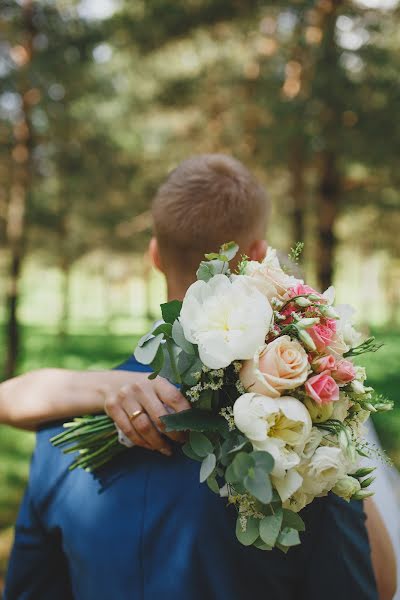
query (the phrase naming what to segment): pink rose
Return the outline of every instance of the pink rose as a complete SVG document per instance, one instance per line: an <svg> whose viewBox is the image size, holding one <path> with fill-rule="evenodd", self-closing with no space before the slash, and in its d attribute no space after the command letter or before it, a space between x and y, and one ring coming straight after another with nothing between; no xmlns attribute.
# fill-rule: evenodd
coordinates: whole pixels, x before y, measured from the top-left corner
<svg viewBox="0 0 400 600"><path fill-rule="evenodd" d="M350 382L355 379L356 374L355 369L353 363L347 360L342 360L337 363L336 368L332 372L333 378L341 383L346 383Z"/></svg>
<svg viewBox="0 0 400 600"><path fill-rule="evenodd" d="M328 370L312 377L306 382L305 387L307 393L316 403L320 405L339 400L339 388L334 379L330 376Z"/></svg>
<svg viewBox="0 0 400 600"><path fill-rule="evenodd" d="M305 284L300 283L289 289L288 292L289 297L300 296L302 295L313 294L320 296L322 295L318 293L318 292L311 287Z"/></svg>
<svg viewBox="0 0 400 600"><path fill-rule="evenodd" d="M328 346L336 332L336 321L332 319L326 319L318 324L308 329L307 330L314 342L318 351L321 352Z"/></svg>
<svg viewBox="0 0 400 600"><path fill-rule="evenodd" d="M336 359L331 355L326 355L316 359L312 361L312 366L313 370L317 373L321 373L325 371L333 371L336 367Z"/></svg>

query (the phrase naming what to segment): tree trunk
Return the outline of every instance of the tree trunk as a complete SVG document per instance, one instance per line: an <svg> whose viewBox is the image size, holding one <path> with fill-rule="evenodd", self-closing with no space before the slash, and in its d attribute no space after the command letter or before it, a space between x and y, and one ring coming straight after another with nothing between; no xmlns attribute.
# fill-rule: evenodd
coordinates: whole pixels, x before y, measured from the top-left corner
<svg viewBox="0 0 400 600"><path fill-rule="evenodd" d="M316 258L317 262L317 275L319 288L323 291L327 289L333 282L335 252L336 248L336 238L334 229L339 210L339 205L341 185L336 163L335 153L325 151L320 156L318 198L318 235L317 244L318 250Z"/></svg>
<svg viewBox="0 0 400 600"><path fill-rule="evenodd" d="M58 326L58 334L60 339L64 340L69 330L70 310L69 312L70 304L70 289L71 267L70 261L66 255L61 257L60 266L62 276L61 291L61 308Z"/></svg>
<svg viewBox="0 0 400 600"><path fill-rule="evenodd" d="M338 135L341 125L342 99L337 94L335 87L340 76L339 53L335 40L336 30L336 20L343 0L332 0L329 4L321 5L321 25L323 32L322 46L315 76L315 80L320 83L317 95L320 101L320 137L322 148L318 155L317 174L317 242L316 269L319 288L323 291L333 283L335 253L336 247L335 226L339 211L339 204L343 190L342 179L339 172L338 159L338 150L339 146Z"/></svg>
<svg viewBox="0 0 400 600"><path fill-rule="evenodd" d="M23 29L21 42L25 52L21 54L19 92L22 99L21 115L14 126L14 146L12 154L13 164L7 219L6 236L10 257L9 280L7 292L6 306L7 312L5 377L9 379L15 372L18 359L20 343L20 334L18 320L19 285L23 259L26 233L25 215L31 177L32 133L30 119L31 104L29 95L30 85L27 73L32 60L34 31L33 18L33 0L23 0L22 5Z"/></svg>
<svg viewBox="0 0 400 600"><path fill-rule="evenodd" d="M300 145L294 142L289 166L291 175L291 194L293 203L292 218L292 239L293 245L297 242L306 242L306 231L305 222L307 206L305 183L304 175L305 167L304 161L302 157L302 150Z"/></svg>

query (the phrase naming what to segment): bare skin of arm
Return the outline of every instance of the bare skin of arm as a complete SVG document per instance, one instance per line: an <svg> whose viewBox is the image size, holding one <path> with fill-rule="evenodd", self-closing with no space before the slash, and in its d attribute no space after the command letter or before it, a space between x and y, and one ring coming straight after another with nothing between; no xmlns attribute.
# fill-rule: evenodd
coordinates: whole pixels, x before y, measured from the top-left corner
<svg viewBox="0 0 400 600"><path fill-rule="evenodd" d="M177 412L190 408L189 404L176 388L166 380L158 377L150 382L147 373L139 373L123 371L92 371L82 372L59 369L41 369L11 379L0 384L0 423L31 430L48 421L67 419L76 415L107 412L132 442L140 446L170 454L170 446L167 439L159 433L164 428L159 418L167 412L166 406ZM167 434L174 441L182 441L182 434ZM143 411L137 418L131 420L130 416L137 411Z"/></svg>
<svg viewBox="0 0 400 600"><path fill-rule="evenodd" d="M370 542L373 567L378 590L379 600L392 600L397 588L397 574L395 554L388 532L380 514L375 504L371 498L367 498L364 503L365 512L367 516L367 521L366 523Z"/></svg>

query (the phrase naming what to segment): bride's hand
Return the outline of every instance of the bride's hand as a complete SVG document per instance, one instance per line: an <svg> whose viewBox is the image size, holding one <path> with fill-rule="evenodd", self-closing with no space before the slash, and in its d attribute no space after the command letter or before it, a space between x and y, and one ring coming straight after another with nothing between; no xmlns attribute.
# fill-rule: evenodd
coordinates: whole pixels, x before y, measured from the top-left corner
<svg viewBox="0 0 400 600"><path fill-rule="evenodd" d="M166 437L182 443L185 439L185 435L177 432L162 433L165 429L160 417L168 414L172 411L179 412L190 408L190 404L179 391L178 389L162 377L158 377L153 380L145 379L138 383L123 386L116 395L110 387L103 390L106 396L104 407L106 413L112 418L123 433L134 445L153 450L157 450L166 455L171 455L171 446Z"/></svg>

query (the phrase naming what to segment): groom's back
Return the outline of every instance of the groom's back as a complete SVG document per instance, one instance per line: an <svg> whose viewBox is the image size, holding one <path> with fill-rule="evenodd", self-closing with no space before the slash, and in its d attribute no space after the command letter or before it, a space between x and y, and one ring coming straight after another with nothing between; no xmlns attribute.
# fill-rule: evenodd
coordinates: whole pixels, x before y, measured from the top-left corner
<svg viewBox="0 0 400 600"><path fill-rule="evenodd" d="M323 597L327 600L340 597L367 600L376 598L361 504L347 504L333 496L315 501L304 513L307 529L301 546L293 549L285 556L279 551L266 552L241 546L236 540L234 531L235 517L234 509L199 482L199 464L187 459L178 448L171 458L137 448L126 452L106 468L98 479L80 470L68 471L71 459L51 447L48 439L60 429L56 425L40 431L32 465L30 482L17 525L15 546L11 560L6 600L52 600L62 598L82 600L145 600L162 596L163 600L246 599L260 594L272 600L309 599ZM141 370L132 359L123 368ZM66 591L69 577L72 591Z"/></svg>

